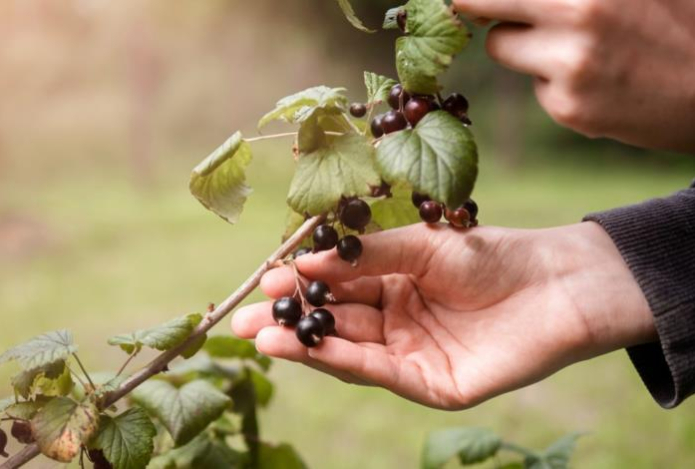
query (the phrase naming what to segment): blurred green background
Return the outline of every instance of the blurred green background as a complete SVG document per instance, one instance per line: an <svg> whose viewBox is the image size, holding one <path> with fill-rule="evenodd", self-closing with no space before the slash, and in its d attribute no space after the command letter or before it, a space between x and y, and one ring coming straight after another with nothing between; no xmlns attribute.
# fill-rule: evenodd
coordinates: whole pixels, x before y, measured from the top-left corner
<svg viewBox="0 0 695 469"><path fill-rule="evenodd" d="M348 87L354 100L364 99L361 78L364 69L393 75L393 34L363 35L346 24L333 1L246 2L230 0L185 1L3 0L0 9L0 349L50 329L72 328L90 370L115 369L124 357L104 344L107 337L195 310L224 298L277 246L285 217L284 197L294 167L289 144L259 143L249 177L255 190L239 225L232 228L201 208L186 189L190 169L237 128L252 136L256 119L284 95L318 84ZM263 432L268 440L292 442L312 468L415 468L426 432L455 425L485 426L529 446L543 447L562 434L577 430L591 432L580 444L573 467L602 468L695 467L695 400L671 412L660 409L646 392L623 351L569 368L541 383L464 412L446 413L416 406L380 390L349 386L292 364L277 362L271 375L279 387L273 406L262 414ZM695 174L695 161L690 157L637 150L611 142L586 140L554 125L534 101L529 80L504 71L484 58L484 29L474 29L474 41L445 79L448 90L464 92L472 103L471 116L481 149L481 176L475 195L482 207L483 223L534 228L578 222L586 213L665 195L687 185ZM355 3L369 25L378 25L384 9L400 2L365 0ZM7 383L12 367L1 368L0 383ZM9 386L0 384L0 396L10 394ZM32 467L53 467L43 460ZM228 333L227 322L216 332Z"/></svg>

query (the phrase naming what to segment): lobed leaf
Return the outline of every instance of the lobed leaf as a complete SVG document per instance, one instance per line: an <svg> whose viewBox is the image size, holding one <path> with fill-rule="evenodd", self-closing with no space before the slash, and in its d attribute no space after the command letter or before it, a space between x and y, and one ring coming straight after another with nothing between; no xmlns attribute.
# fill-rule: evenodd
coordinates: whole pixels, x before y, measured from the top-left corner
<svg viewBox="0 0 695 469"><path fill-rule="evenodd" d="M435 200L445 203L449 207L457 207L470 197L478 174L478 163L477 148L472 133L456 119L444 111L436 111L425 116L415 128L402 131L386 136L377 149L377 162L385 180L393 185L406 182L417 192L427 194Z"/></svg>
<svg viewBox="0 0 695 469"><path fill-rule="evenodd" d="M140 330L127 334L118 335L113 337L108 340L109 345L120 346L122 350L129 354L140 351L144 346L158 350L163 351L172 349L184 342L190 335L203 318L200 314L194 313L167 322L161 325L152 328Z"/></svg>
<svg viewBox="0 0 695 469"><path fill-rule="evenodd" d="M132 394L133 400L140 405L152 415L158 418L167 429L173 438L177 446L184 445L190 441L221 415L231 403L231 399L207 381L197 380L178 388L165 381L159 380L151 380L138 387Z"/></svg>
<svg viewBox="0 0 695 469"><path fill-rule="evenodd" d="M374 149L369 143L366 137L358 134L347 134L336 138L328 147L320 148L314 152L300 157L288 196L288 204L296 213L307 213L311 215L319 215L335 207L342 197L365 196L371 194L371 186L378 186L382 181L375 164Z"/></svg>
<svg viewBox="0 0 695 469"><path fill-rule="evenodd" d="M357 29L369 33L374 33L377 31L367 28L357 16L349 0L338 0L338 4L349 22Z"/></svg>
<svg viewBox="0 0 695 469"><path fill-rule="evenodd" d="M331 88L324 86L318 86L300 92L282 99L277 103L275 109L263 116L259 122L258 126L259 130L272 121L279 120L292 124L301 123L310 118L318 108L330 112L345 112L348 105L348 100L344 93L346 88Z"/></svg>
<svg viewBox="0 0 695 469"><path fill-rule="evenodd" d="M364 72L364 79L367 92L367 103L374 104L378 104L384 102L388 99L391 89L397 84L396 80L370 72Z"/></svg>
<svg viewBox="0 0 695 469"><path fill-rule="evenodd" d="M47 399L41 399L43 400L27 401L14 403L4 409L4 413L11 418L25 420L31 420L48 401Z"/></svg>
<svg viewBox="0 0 695 469"><path fill-rule="evenodd" d="M386 230L418 223L421 221L418 211L413 205L411 200L412 190L406 184L400 184L391 188L393 197L378 199L371 203L372 217L372 221L382 229Z"/></svg>
<svg viewBox="0 0 695 469"><path fill-rule="evenodd" d="M90 443L90 448L101 449L104 455L114 469L139 469L147 466L154 450L154 438L157 433L156 428L144 410L139 407L132 407L114 418L108 415L101 415L99 432Z"/></svg>
<svg viewBox="0 0 695 469"><path fill-rule="evenodd" d="M501 439L490 430L475 428L455 428L433 432L428 436L423 452L422 469L434 469L441 468L457 454L461 463L465 465L482 462L494 456L498 451L502 443Z"/></svg>
<svg viewBox="0 0 695 469"><path fill-rule="evenodd" d="M3 353L0 357L0 364L12 361L17 361L23 370L27 371L54 363L66 359L73 353L77 352L77 347L73 342L72 332L65 330L60 330L40 335L22 344L16 346Z"/></svg>
<svg viewBox="0 0 695 469"><path fill-rule="evenodd" d="M396 45L396 62L399 78L405 89L412 93L419 94L433 94L439 91L437 76L446 71L453 60L453 56L460 52L466 45L469 39L468 32L449 6L442 0L410 0L404 7L407 13L407 30L409 34L398 38Z"/></svg>
<svg viewBox="0 0 695 469"><path fill-rule="evenodd" d="M64 397L57 397L52 399L42 408L38 412L31 422L32 433L36 440L42 454L52 459L66 463L72 461L79 452L81 445L86 443L96 432L99 418L96 406L90 401L79 403Z"/></svg>
<svg viewBox="0 0 695 469"><path fill-rule="evenodd" d="M228 222L232 224L237 222L243 210L244 205L252 190L246 183L245 171L252 158L251 146L243 139L241 132L237 132L195 168L192 174L189 186L191 192L202 205Z"/></svg>
<svg viewBox="0 0 695 469"><path fill-rule="evenodd" d="M147 469L187 469L218 468L246 467L246 456L230 448L224 440L213 437L206 433L202 433L185 445L168 451L152 459Z"/></svg>
<svg viewBox="0 0 695 469"><path fill-rule="evenodd" d="M40 378L44 377L50 380L54 380L60 378L66 371L65 361L62 358L52 363L35 368L23 371L12 377L11 383L16 393L27 399L33 392Z"/></svg>
<svg viewBox="0 0 695 469"><path fill-rule="evenodd" d="M274 393L274 386L271 381L267 379L264 375L254 370L250 370L250 379L253 384L258 406L265 407L270 403Z"/></svg>
<svg viewBox="0 0 695 469"><path fill-rule="evenodd" d="M288 469L306 469L307 467L293 447L287 444L282 444L275 446L265 443L261 443L259 450L259 454L258 469L275 469L279 468Z"/></svg>

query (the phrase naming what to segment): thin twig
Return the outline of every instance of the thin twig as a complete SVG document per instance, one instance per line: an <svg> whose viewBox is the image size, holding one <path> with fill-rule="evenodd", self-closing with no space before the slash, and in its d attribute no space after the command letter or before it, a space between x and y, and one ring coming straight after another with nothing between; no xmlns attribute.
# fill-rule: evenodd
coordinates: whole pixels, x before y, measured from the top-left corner
<svg viewBox="0 0 695 469"><path fill-rule="evenodd" d="M186 350L230 313L255 290L264 274L272 268L279 261L285 258L290 254L325 220L325 216L316 216L308 220L279 248L259 266L257 270L230 296L223 302L199 324L186 341L173 349L163 352L143 368L130 377L104 399L100 409L108 408L153 376L159 373L166 368L168 364ZM22 466L40 454L37 443L33 443L25 447L6 461L0 469L15 469Z"/></svg>
<svg viewBox="0 0 695 469"><path fill-rule="evenodd" d="M96 389L96 387L89 374L83 365L81 361L76 353L72 353L79 366L92 388L92 390Z"/></svg>

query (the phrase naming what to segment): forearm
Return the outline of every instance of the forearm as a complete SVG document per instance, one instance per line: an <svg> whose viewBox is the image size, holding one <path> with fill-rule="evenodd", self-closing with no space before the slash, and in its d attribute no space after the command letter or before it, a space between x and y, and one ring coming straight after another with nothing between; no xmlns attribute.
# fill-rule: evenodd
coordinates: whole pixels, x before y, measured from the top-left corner
<svg viewBox="0 0 695 469"><path fill-rule="evenodd" d="M658 334L658 340L644 344L634 344L628 349L630 356L654 398L664 407L673 407L695 392L695 189L691 188L664 199L658 199L634 206L588 216L586 220L598 222L612 239L624 259L648 303Z"/></svg>

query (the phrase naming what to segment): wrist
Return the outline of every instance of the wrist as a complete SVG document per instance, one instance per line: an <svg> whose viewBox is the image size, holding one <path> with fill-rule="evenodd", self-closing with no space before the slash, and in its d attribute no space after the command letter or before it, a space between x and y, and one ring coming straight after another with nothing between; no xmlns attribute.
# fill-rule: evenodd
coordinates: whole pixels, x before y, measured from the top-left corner
<svg viewBox="0 0 695 469"><path fill-rule="evenodd" d="M589 358L612 351L658 340L652 313L645 297L631 271L609 236L598 224L591 221L558 229L563 231L554 237L554 242L559 245L553 247L561 254L555 266L555 274L559 280L561 286L585 327L583 341L585 345L576 352L585 355L580 358Z"/></svg>

